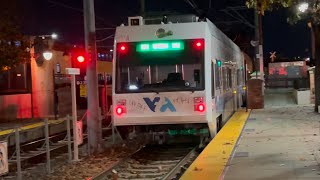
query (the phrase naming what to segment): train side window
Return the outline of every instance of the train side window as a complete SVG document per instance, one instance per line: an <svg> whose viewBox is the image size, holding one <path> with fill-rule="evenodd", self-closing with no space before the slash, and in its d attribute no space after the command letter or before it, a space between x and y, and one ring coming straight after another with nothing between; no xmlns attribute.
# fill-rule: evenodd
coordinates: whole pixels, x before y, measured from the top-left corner
<svg viewBox="0 0 320 180"><path fill-rule="evenodd" d="M216 97L215 96L215 89L214 85L215 77L214 64L212 61L211 66L211 78L212 92L212 98Z"/></svg>
<svg viewBox="0 0 320 180"><path fill-rule="evenodd" d="M217 89L220 89L221 87L220 83L221 85L221 80L220 69L216 63L215 66L215 81L216 85L215 83Z"/></svg>
<svg viewBox="0 0 320 180"><path fill-rule="evenodd" d="M240 69L237 69L237 85L241 85L242 84L242 80L241 71Z"/></svg>
<svg viewBox="0 0 320 180"><path fill-rule="evenodd" d="M230 90L232 86L232 72L231 74L232 70L230 69L228 69L228 86Z"/></svg>
<svg viewBox="0 0 320 180"><path fill-rule="evenodd" d="M228 76L227 75L227 71L226 67L223 67L222 70L222 74L223 86L223 90L227 90L228 89L227 85L228 86L227 82Z"/></svg>

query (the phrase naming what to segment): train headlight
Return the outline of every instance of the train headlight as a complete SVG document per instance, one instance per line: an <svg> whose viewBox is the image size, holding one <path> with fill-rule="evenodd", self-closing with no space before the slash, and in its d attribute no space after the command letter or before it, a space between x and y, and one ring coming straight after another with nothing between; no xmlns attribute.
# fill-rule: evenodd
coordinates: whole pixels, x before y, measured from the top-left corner
<svg viewBox="0 0 320 180"><path fill-rule="evenodd" d="M201 39L197 40L195 40L194 43L194 45L193 45L195 49L200 50L204 49L204 41Z"/></svg>
<svg viewBox="0 0 320 180"><path fill-rule="evenodd" d="M119 44L118 43L117 49L118 47L118 52L122 54L124 54L128 52L129 48L127 44L123 43Z"/></svg>

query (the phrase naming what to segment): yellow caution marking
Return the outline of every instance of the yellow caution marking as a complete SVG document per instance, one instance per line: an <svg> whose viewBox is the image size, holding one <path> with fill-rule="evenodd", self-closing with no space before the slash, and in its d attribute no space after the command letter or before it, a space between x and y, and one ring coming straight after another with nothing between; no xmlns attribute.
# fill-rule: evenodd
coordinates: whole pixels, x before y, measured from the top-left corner
<svg viewBox="0 0 320 180"><path fill-rule="evenodd" d="M28 125L23 126L19 128L19 131L22 131L36 128L44 126L44 122L39 122L35 123ZM14 132L14 129L8 129L6 130L0 131L0 136L6 135L10 134ZM59 124L65 121L63 120L49 120L49 124Z"/></svg>
<svg viewBox="0 0 320 180"><path fill-rule="evenodd" d="M202 180L215 180L222 179L223 172L232 154L234 148L241 133L247 119L251 111L246 112L242 110L237 112L236 112L214 138L191 165L180 179L183 180L193 180L197 179Z"/></svg>
<svg viewBox="0 0 320 180"><path fill-rule="evenodd" d="M9 130L0 131L0 136L6 135L14 132L14 130L12 129L7 129Z"/></svg>

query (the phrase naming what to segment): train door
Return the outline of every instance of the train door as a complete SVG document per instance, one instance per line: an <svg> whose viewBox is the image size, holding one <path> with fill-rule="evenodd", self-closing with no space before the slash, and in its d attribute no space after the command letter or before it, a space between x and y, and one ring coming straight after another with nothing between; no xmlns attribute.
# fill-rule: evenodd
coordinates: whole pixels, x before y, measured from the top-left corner
<svg viewBox="0 0 320 180"><path fill-rule="evenodd" d="M216 133L218 133L222 127L223 126L222 121L221 107L219 107L219 99L221 95L221 83L220 78L221 74L220 65L221 67L221 62L222 61L213 59L211 62L211 78L212 96L212 107L213 105L212 114L212 118L215 123L216 123Z"/></svg>
<svg viewBox="0 0 320 180"><path fill-rule="evenodd" d="M236 73L237 89L237 108L240 108L242 105L243 99L242 95L243 95L242 89L243 81L244 77L243 79L243 73L242 69L237 69L236 71L237 75Z"/></svg>
<svg viewBox="0 0 320 180"><path fill-rule="evenodd" d="M212 97L211 95L212 103L211 101L212 105L212 121L215 122L216 120L216 110L215 106L216 108L215 100L216 96L215 87L215 81L214 83L215 73L214 68L215 64L214 61L211 61L211 78L210 76L211 80L211 93ZM218 129L218 127L217 125L215 129Z"/></svg>
<svg viewBox="0 0 320 180"><path fill-rule="evenodd" d="M236 70L233 66L231 69L232 85L232 90L234 102L233 110L236 111L237 111L238 104L237 91L237 85L238 87L237 82Z"/></svg>

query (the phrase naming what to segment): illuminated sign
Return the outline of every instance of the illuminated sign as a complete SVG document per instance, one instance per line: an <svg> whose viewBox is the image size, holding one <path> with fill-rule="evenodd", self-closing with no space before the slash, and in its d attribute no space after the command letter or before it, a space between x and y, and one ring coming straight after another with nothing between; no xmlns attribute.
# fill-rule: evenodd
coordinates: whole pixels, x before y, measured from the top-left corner
<svg viewBox="0 0 320 180"><path fill-rule="evenodd" d="M184 43L179 41L174 41L176 42L166 42L148 43L144 43L138 44L137 49L138 52L142 52L159 51L176 51L183 50L184 48Z"/></svg>
<svg viewBox="0 0 320 180"><path fill-rule="evenodd" d="M220 60L217 60L217 63L218 67L221 67L221 63L222 64Z"/></svg>

